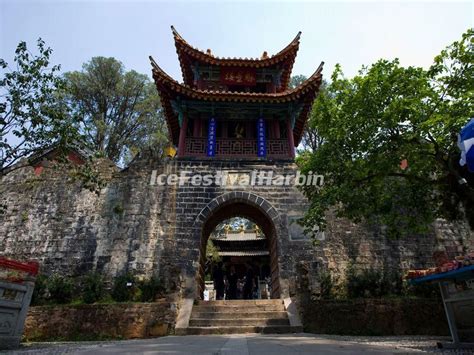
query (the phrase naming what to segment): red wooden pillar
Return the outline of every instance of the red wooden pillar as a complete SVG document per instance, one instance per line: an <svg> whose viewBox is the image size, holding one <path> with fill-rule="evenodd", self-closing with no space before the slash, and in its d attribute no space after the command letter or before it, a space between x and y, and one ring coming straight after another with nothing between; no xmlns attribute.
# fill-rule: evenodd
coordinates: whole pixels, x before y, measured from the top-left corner
<svg viewBox="0 0 474 355"><path fill-rule="evenodd" d="M201 124L200 119L196 119L194 120L193 133L193 137L197 138L201 136Z"/></svg>
<svg viewBox="0 0 474 355"><path fill-rule="evenodd" d="M228 136L228 122L226 121L222 121L221 124L222 124L221 133L221 138L227 138Z"/></svg>
<svg viewBox="0 0 474 355"><path fill-rule="evenodd" d="M254 122L248 121L250 122L246 122L246 139L250 139L254 138Z"/></svg>
<svg viewBox="0 0 474 355"><path fill-rule="evenodd" d="M178 153L178 157L183 157L185 154L185 142L187 127L187 116L188 115L184 114L182 124L180 130L179 138Z"/></svg>
<svg viewBox="0 0 474 355"><path fill-rule="evenodd" d="M295 157L295 151L294 140L293 131L290 118L287 121L287 132L289 148L290 158L294 159Z"/></svg>
<svg viewBox="0 0 474 355"><path fill-rule="evenodd" d="M275 139L279 139L281 138L280 129L280 123L277 118L276 120L275 118L274 123L274 129Z"/></svg>

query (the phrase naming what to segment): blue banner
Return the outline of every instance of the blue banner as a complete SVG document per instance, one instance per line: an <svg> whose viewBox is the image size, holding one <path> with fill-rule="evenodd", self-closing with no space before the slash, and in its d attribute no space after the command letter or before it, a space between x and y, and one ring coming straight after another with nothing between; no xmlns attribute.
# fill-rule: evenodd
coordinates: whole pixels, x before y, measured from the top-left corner
<svg viewBox="0 0 474 355"><path fill-rule="evenodd" d="M469 172L474 172L474 117L462 129L458 137L458 146L461 150L461 154L460 165L463 166L467 164Z"/></svg>
<svg viewBox="0 0 474 355"><path fill-rule="evenodd" d="M265 120L261 117L260 117L257 122L257 156L260 157L265 157L266 155L266 147L265 126Z"/></svg>
<svg viewBox="0 0 474 355"><path fill-rule="evenodd" d="M214 117L211 117L209 121L208 133L207 146L207 156L211 157L215 157L216 141L216 121Z"/></svg>

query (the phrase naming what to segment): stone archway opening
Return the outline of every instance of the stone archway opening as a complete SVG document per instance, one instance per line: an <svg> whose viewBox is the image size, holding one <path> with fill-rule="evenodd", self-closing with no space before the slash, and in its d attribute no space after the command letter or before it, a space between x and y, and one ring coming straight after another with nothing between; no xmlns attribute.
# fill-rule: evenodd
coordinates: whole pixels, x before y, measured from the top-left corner
<svg viewBox="0 0 474 355"><path fill-rule="evenodd" d="M204 222L202 228L200 248L199 270L197 276L198 294L202 300L205 288L206 265L208 267L208 259L206 253L207 246L211 235L216 228L224 222L237 217L244 220L247 220L257 226L260 231L265 237L265 249L269 252L265 254L268 259L268 270L263 273L268 272L270 288L270 298L280 298L280 290L278 260L278 253L277 232L273 221L266 211L260 206L252 204L246 201L227 201L217 207L212 211ZM233 259L226 258L227 265L236 265L245 263L247 265L266 264L266 259L256 255L254 256L249 256L244 259L235 258ZM248 263L250 258L254 258L252 262Z"/></svg>

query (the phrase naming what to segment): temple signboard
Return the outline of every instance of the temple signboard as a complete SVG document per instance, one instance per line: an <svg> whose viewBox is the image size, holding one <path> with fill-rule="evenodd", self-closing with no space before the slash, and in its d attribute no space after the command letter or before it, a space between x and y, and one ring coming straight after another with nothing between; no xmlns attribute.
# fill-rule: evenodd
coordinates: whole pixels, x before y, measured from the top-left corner
<svg viewBox="0 0 474 355"><path fill-rule="evenodd" d="M220 70L220 78L222 83L227 85L256 86L256 68L228 67L222 67Z"/></svg>

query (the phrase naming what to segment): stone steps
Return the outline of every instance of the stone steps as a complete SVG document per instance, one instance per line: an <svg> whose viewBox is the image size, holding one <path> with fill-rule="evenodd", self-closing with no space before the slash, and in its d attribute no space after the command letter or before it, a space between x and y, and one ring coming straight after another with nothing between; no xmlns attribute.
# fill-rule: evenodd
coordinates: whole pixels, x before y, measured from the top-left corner
<svg viewBox="0 0 474 355"><path fill-rule="evenodd" d="M233 313L240 313L244 312L248 313L263 312L285 312L284 303L280 300L233 300L231 301L199 301L193 308L193 312L199 312L208 313L212 312Z"/></svg>
<svg viewBox="0 0 474 355"><path fill-rule="evenodd" d="M256 306L243 307L227 306L194 306L192 311L203 313L212 313L216 312L223 313L241 313L246 312L244 313L267 312L285 312L284 305L280 305L276 306L269 305L267 306L258 307Z"/></svg>
<svg viewBox="0 0 474 355"><path fill-rule="evenodd" d="M188 327L176 329L176 334L183 335L233 334L248 333L287 333L302 332L302 327L290 326L290 322L282 300L224 300L222 301L200 301L193 305Z"/></svg>
<svg viewBox="0 0 474 355"><path fill-rule="evenodd" d="M261 326L261 327L273 325L289 325L289 321L288 318L284 319L277 319L253 318L221 319L212 319L192 318L190 321L189 326L194 327L221 327L244 326Z"/></svg>
<svg viewBox="0 0 474 355"><path fill-rule="evenodd" d="M246 311L238 312L207 312L193 311L192 316L198 319L217 319L221 320L241 318L245 318L272 319L287 319L288 317L286 311L266 311L250 312Z"/></svg>
<svg viewBox="0 0 474 355"><path fill-rule="evenodd" d="M243 326L221 327L190 327L186 328L186 332L180 335L201 335L224 334L240 334L251 333L274 334L299 333L303 331L302 327L297 327L278 325L273 326Z"/></svg>
<svg viewBox="0 0 474 355"><path fill-rule="evenodd" d="M196 305L201 306L220 306L224 305L229 306L243 306L247 307L252 306L275 305L280 305L284 303L280 300L270 299L263 299L261 300L228 300L206 301L197 301Z"/></svg>

